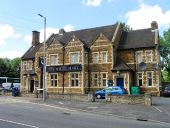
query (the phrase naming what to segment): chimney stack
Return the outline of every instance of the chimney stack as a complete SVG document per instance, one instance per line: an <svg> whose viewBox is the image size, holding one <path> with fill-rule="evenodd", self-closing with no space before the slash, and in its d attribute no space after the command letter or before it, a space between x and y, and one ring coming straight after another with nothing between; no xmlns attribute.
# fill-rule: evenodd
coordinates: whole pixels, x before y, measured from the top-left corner
<svg viewBox="0 0 170 128"><path fill-rule="evenodd" d="M32 31L32 46L35 46L40 43L39 39L40 35L40 32L36 31Z"/></svg>
<svg viewBox="0 0 170 128"><path fill-rule="evenodd" d="M152 31L153 30L158 29L158 25L156 21L152 21L151 26Z"/></svg>
<svg viewBox="0 0 170 128"><path fill-rule="evenodd" d="M65 31L64 29L60 29L59 31L59 35L64 35Z"/></svg>

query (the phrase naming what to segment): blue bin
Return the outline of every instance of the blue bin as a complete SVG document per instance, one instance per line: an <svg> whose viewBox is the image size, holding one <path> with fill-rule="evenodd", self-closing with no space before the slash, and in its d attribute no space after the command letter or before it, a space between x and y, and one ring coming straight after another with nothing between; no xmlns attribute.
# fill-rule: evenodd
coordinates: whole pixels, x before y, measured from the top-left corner
<svg viewBox="0 0 170 128"><path fill-rule="evenodd" d="M17 87L13 87L15 88L12 88L12 96L15 96L13 97L18 96L19 96L19 89Z"/></svg>

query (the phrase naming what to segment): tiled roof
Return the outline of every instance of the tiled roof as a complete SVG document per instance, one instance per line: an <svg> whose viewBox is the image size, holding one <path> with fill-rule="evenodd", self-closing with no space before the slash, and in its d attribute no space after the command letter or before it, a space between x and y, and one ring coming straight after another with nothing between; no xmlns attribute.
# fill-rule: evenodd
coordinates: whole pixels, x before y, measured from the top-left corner
<svg viewBox="0 0 170 128"><path fill-rule="evenodd" d="M123 32L121 37L118 49L126 49L139 48L154 47L155 45L155 33L151 31L151 28L147 28L149 29L144 29L136 30L128 32Z"/></svg>
<svg viewBox="0 0 170 128"><path fill-rule="evenodd" d="M116 60L116 63L113 67L112 71L117 71L128 70L132 70L132 71L134 70L130 68L123 60L118 57Z"/></svg>
<svg viewBox="0 0 170 128"><path fill-rule="evenodd" d="M65 45L72 39L73 35L74 35L83 43L88 47L90 47L92 44L100 34L101 33L105 36L111 41L116 28L117 24L113 25L99 27L80 30L75 31L67 32L59 39L59 43L60 42L64 45ZM53 35L56 37L57 37L58 34Z"/></svg>
<svg viewBox="0 0 170 128"><path fill-rule="evenodd" d="M112 25L104 26L92 28L80 30L68 32L65 32L64 35L55 34L51 35L47 41L47 45L49 46L53 41L57 40L64 46L66 46L68 42L72 39L73 35L75 35L86 47L90 47L97 38L101 33L111 41L113 37L117 24ZM133 30L135 31L126 32L122 32L122 33L118 49L128 49L137 48L154 47L155 45L154 43L155 35L153 31L152 33L150 27L149 29ZM37 46L33 47L33 46L23 55L21 59L23 60L30 59L34 59L35 57L35 55L38 50L42 45L42 43L39 43Z"/></svg>
<svg viewBox="0 0 170 128"><path fill-rule="evenodd" d="M36 52L37 52L42 45L42 43L40 43L35 46L31 46L27 51L21 58L23 60L34 59L35 57Z"/></svg>

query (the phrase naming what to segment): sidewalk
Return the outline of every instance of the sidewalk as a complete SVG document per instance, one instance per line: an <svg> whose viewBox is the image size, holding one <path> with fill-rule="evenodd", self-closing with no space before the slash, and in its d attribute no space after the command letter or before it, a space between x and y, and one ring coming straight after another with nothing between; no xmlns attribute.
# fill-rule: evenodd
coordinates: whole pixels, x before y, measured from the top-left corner
<svg viewBox="0 0 170 128"><path fill-rule="evenodd" d="M23 100L35 103L52 105L53 106L57 106L75 110L82 111L86 112L111 116L114 116L123 118L127 118L144 121L154 121L170 123L170 112L168 115L167 112L161 111L158 110L156 106L152 106L136 105L121 104L117 104L107 103L103 101L97 102L87 102L73 101L61 100L47 99L45 103L42 99L43 98L38 98L20 97L14 97L19 100Z"/></svg>

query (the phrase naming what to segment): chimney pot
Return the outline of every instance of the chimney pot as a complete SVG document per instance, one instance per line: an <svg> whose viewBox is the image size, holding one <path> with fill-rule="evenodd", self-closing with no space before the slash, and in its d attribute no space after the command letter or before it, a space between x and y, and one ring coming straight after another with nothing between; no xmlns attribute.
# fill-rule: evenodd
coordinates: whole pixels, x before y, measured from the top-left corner
<svg viewBox="0 0 170 128"><path fill-rule="evenodd" d="M151 26L152 31L153 30L158 29L158 25L156 21L152 21Z"/></svg>
<svg viewBox="0 0 170 128"><path fill-rule="evenodd" d="M59 35L64 35L65 31L64 29L60 29L59 31Z"/></svg>
<svg viewBox="0 0 170 128"><path fill-rule="evenodd" d="M32 31L32 46L35 46L40 43L39 39L40 35L40 32L36 31Z"/></svg>

